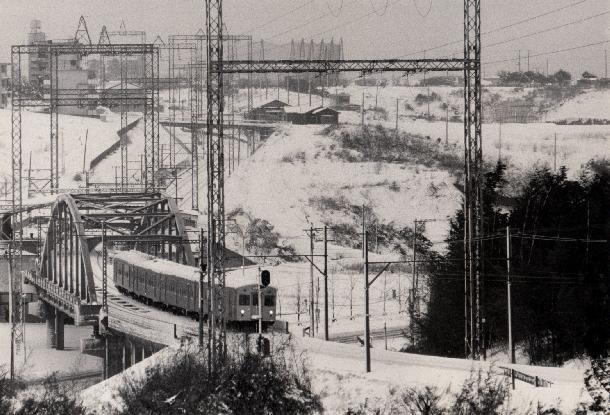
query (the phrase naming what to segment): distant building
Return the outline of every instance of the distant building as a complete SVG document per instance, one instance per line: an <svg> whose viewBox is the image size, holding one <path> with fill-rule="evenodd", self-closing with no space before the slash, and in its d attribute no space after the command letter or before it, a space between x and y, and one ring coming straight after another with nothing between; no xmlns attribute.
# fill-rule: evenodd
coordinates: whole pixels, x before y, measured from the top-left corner
<svg viewBox="0 0 610 415"><path fill-rule="evenodd" d="M330 107L336 107L350 104L350 98L351 98L350 94L344 93L338 93L336 94L331 94L329 95L330 103Z"/></svg>
<svg viewBox="0 0 610 415"><path fill-rule="evenodd" d="M28 63L27 67L28 81L35 85L42 85L50 79L49 68L50 57L47 49L41 48L35 53L28 53ZM46 33L41 31L41 20L32 20L30 26L31 31L28 34L28 45L45 45L70 44L74 43L72 39L64 40L47 40ZM58 71L67 70L86 69L82 67L82 57L77 54L63 54L58 57L57 67Z"/></svg>
<svg viewBox="0 0 610 415"><path fill-rule="evenodd" d="M339 112L328 107L323 107L285 107L286 117L287 121L296 124L338 124L338 118Z"/></svg>
<svg viewBox="0 0 610 415"><path fill-rule="evenodd" d="M100 105L116 111L120 110L121 105L116 100L125 96L135 100L125 104L126 111L143 112L145 108L144 99L146 96L145 92L142 87L132 83L126 83L125 90L121 89L121 81L111 81L106 83L105 88L100 90Z"/></svg>
<svg viewBox="0 0 610 415"><path fill-rule="evenodd" d="M286 121L286 114L284 109L290 105L280 100L273 100L256 108L255 108L248 114L248 118L253 120L257 120L273 122L277 122Z"/></svg>
<svg viewBox="0 0 610 415"><path fill-rule="evenodd" d="M7 108L10 98L10 84L11 80L10 63L0 63L0 108Z"/></svg>
<svg viewBox="0 0 610 415"><path fill-rule="evenodd" d="M361 107L359 104L350 104L351 95L347 93L339 93L335 94L329 94L330 103L329 107L335 110L342 111L360 111Z"/></svg>
<svg viewBox="0 0 610 415"><path fill-rule="evenodd" d="M8 255L9 241L4 240L0 240L0 321L8 321L9 289L9 268ZM23 250L22 253L21 261L14 261L13 275L20 275L21 271L35 271L37 264L37 255ZM28 304L28 313L29 311L29 304L37 300L34 287L29 284L23 284L24 301Z"/></svg>
<svg viewBox="0 0 610 415"><path fill-rule="evenodd" d="M311 107L293 107L282 101L274 100L253 109L248 115L249 119L259 120L271 122L278 122L287 121L296 124L337 124L339 112L328 107L315 106Z"/></svg>

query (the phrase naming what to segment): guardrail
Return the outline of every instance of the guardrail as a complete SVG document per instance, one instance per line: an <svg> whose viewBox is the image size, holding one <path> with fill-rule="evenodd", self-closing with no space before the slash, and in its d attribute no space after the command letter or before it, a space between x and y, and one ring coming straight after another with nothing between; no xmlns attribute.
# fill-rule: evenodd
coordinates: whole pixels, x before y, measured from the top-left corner
<svg viewBox="0 0 610 415"><path fill-rule="evenodd" d="M514 390L515 384L515 380L519 380L532 385L536 387L552 387L553 382L544 379L537 376L533 376L516 370L511 368L500 366L502 367L498 367L503 370L504 375L511 378L512 384Z"/></svg>

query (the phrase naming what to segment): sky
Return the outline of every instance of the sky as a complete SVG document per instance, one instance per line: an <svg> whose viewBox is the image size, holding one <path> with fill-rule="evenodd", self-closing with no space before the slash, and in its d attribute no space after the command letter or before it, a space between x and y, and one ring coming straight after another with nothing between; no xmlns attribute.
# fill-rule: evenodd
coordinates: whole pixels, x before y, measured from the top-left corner
<svg viewBox="0 0 610 415"><path fill-rule="evenodd" d="M315 42L343 38L346 58L423 58L425 50L452 42L457 43L425 52L426 58L460 56L462 47L463 2L458 0L224 0L224 20L230 33L251 34L255 42L264 39L268 56L274 45L313 38ZM550 73L562 68L576 74L588 70L602 76L605 71L605 50L610 48L610 0L482 0L482 32L492 32L483 36L483 76L492 76L499 70L517 70L520 49L522 70L527 70L527 55L529 50L531 70L546 71L547 59ZM0 31L0 60L10 59L10 44L24 44L31 19L40 19L49 38L69 38L74 36L80 15L85 15L92 40L96 42L103 24L110 30L118 30L123 19L128 30L146 30L149 42L159 35L165 40L169 34L194 34L204 23L204 0L1 0L2 8ZM605 41L599 45L551 54L545 53ZM505 29L498 29L526 19L530 21ZM541 17L534 17L559 8L564 9Z"/></svg>

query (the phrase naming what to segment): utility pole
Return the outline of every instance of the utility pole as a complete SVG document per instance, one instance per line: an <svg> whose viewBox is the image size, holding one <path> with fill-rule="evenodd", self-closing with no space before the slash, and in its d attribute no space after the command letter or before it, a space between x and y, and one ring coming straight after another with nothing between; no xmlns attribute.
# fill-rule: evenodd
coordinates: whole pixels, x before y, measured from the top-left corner
<svg viewBox="0 0 610 415"><path fill-rule="evenodd" d="M502 121L500 118L499 123L499 148L498 161L501 161L502 140Z"/></svg>
<svg viewBox="0 0 610 415"><path fill-rule="evenodd" d="M361 113L361 126L364 126L364 100L365 94L363 91L362 96Z"/></svg>
<svg viewBox="0 0 610 415"><path fill-rule="evenodd" d="M518 55L518 72L520 73L522 72L521 67L521 51L519 48Z"/></svg>
<svg viewBox="0 0 610 415"><path fill-rule="evenodd" d="M366 371L367 373L371 372L370 342L369 310L369 274L368 251L368 233L366 230L364 233L364 245L365 261L364 265L365 287L365 335L364 346L366 350Z"/></svg>
<svg viewBox="0 0 610 415"><path fill-rule="evenodd" d="M329 328L328 319L329 315L328 310L328 249L327 245L328 241L327 236L327 226L324 226L324 287L324 314L325 336L325 340L328 341L329 339Z"/></svg>
<svg viewBox="0 0 610 415"><path fill-rule="evenodd" d="M83 157L83 174L85 173L86 169L86 158L87 148L88 134L88 130L87 128L86 133L84 146Z"/></svg>
<svg viewBox="0 0 610 415"><path fill-rule="evenodd" d="M530 70L530 51L528 48L527 53L527 72L531 71Z"/></svg>
<svg viewBox="0 0 610 415"><path fill-rule="evenodd" d="M199 260L200 264L199 287L199 308L198 331L198 340L200 349L202 350L204 346L204 337L203 333L204 329L204 318L203 320L204 312L204 275L206 272L206 264L203 259L204 245L204 232L203 228L200 228L199 241Z"/></svg>
<svg viewBox="0 0 610 415"><path fill-rule="evenodd" d="M427 119L430 120L430 88L428 84L427 87ZM424 78L426 74L424 71Z"/></svg>
<svg viewBox="0 0 610 415"><path fill-rule="evenodd" d="M416 293L418 284L416 274L417 270L416 267L416 255L417 233L417 225L418 221L414 219L413 237L412 248L412 256L413 260L412 265L412 283L410 299L410 310L411 312L409 317L410 325L410 331L411 341L412 345L415 345L414 327L415 327L413 319L415 314L416 308Z"/></svg>
<svg viewBox="0 0 610 415"><path fill-rule="evenodd" d="M446 120L445 131L446 135L445 140L445 146L448 147L448 143L449 125L449 106L447 103L446 112Z"/></svg>
<svg viewBox="0 0 610 415"><path fill-rule="evenodd" d="M605 58L605 78L608 78L608 63L607 50L604 50Z"/></svg>
<svg viewBox="0 0 610 415"><path fill-rule="evenodd" d="M311 225L309 233L310 239L310 253L311 257L310 268L310 306L309 304L310 312L310 337L315 337L314 327L315 323L315 315L314 292L314 280L313 276L314 272L313 270L314 240L314 232L313 225Z"/></svg>
<svg viewBox="0 0 610 415"><path fill-rule="evenodd" d="M515 362L515 352L513 343L512 328L512 311L511 288L510 263L511 250L510 247L510 230L509 226L506 226L506 259L507 281L507 293L508 315L508 350L510 361L513 365Z"/></svg>
<svg viewBox="0 0 610 415"><path fill-rule="evenodd" d="M396 101L396 115L395 128L396 134L398 137L398 128L399 110L399 98L397 98Z"/></svg>
<svg viewBox="0 0 610 415"><path fill-rule="evenodd" d="M557 152L557 133L555 133L554 136L554 165L553 163L554 169L553 167L554 172L556 172L556 168Z"/></svg>

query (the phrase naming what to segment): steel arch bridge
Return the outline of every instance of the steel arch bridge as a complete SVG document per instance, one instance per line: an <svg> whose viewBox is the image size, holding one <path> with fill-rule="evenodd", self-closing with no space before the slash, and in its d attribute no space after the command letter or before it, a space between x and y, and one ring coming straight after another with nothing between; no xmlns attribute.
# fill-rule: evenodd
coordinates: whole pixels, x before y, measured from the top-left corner
<svg viewBox="0 0 610 415"><path fill-rule="evenodd" d="M46 233L35 270L26 273L25 280L35 286L41 299L73 318L76 325L96 325L103 300L96 295L100 288L96 286L90 256L95 247L101 243L103 233L106 246L111 244L122 249L136 249L149 254L184 264L196 265L182 216L173 199L158 193L114 193L98 194L59 194L50 205Z"/></svg>

